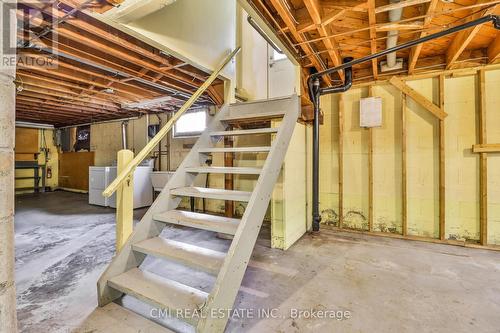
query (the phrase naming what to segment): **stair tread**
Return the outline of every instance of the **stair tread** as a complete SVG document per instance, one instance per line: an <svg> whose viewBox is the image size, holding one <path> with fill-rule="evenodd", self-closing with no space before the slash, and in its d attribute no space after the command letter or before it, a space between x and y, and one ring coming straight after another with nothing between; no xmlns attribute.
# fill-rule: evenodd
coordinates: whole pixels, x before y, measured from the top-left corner
<svg viewBox="0 0 500 333"><path fill-rule="evenodd" d="M232 136L247 135L260 134L273 133L277 133L279 129L280 128L258 128L256 129L236 130L211 132L209 136Z"/></svg>
<svg viewBox="0 0 500 333"><path fill-rule="evenodd" d="M260 174L262 169L254 167L187 167L186 170L187 172L196 173L212 173L233 174Z"/></svg>
<svg viewBox="0 0 500 333"><path fill-rule="evenodd" d="M272 118L277 118L281 117L285 114L285 110L280 110L278 111L271 111L252 113L235 114L224 117L221 121L226 122L244 121L253 120L267 119Z"/></svg>
<svg viewBox="0 0 500 333"><path fill-rule="evenodd" d="M232 152L236 153L241 152L269 152L271 148L270 146L257 146L253 147L227 147L215 148L217 147L200 148L198 151L201 153L217 153Z"/></svg>
<svg viewBox="0 0 500 333"><path fill-rule="evenodd" d="M161 308L172 309L186 309L193 310L198 309L204 304L208 297L208 293L202 291L172 280L161 277L155 274L143 271L137 268L134 268L108 280L108 285L113 288L153 305Z"/></svg>
<svg viewBox="0 0 500 333"><path fill-rule="evenodd" d="M222 200L242 201L244 202L248 202L253 192L231 190L219 189L214 188L194 187L180 187L169 190L172 195L182 196L186 196L202 198Z"/></svg>
<svg viewBox="0 0 500 333"><path fill-rule="evenodd" d="M172 210L161 213L155 214L153 218L158 221L168 223L176 224L200 229L223 233L233 235L236 233L240 220L238 219L193 212L177 210Z"/></svg>
<svg viewBox="0 0 500 333"><path fill-rule="evenodd" d="M142 253L172 260L185 264L191 267L198 268L211 273L217 273L222 265L223 261L225 257L225 253L185 243L167 239L160 237L154 237L140 242L133 245L133 250Z"/></svg>

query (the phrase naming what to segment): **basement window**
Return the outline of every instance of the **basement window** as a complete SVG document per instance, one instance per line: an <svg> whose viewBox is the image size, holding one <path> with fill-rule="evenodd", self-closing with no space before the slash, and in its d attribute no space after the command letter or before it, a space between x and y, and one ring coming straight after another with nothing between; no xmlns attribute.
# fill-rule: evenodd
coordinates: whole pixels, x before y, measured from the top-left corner
<svg viewBox="0 0 500 333"><path fill-rule="evenodd" d="M183 137L189 137L198 136L206 129L207 125L207 113L206 109L196 109L198 110L189 111L180 117L174 126L173 136L176 138Z"/></svg>

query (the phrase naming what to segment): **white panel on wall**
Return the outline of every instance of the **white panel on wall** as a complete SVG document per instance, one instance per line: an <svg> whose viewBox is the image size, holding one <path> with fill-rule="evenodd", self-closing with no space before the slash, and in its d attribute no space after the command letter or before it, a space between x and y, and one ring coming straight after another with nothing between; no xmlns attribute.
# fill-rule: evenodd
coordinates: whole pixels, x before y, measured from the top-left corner
<svg viewBox="0 0 500 333"><path fill-rule="evenodd" d="M366 98L360 98L360 127L368 128L369 127L382 127L382 99L379 97L370 97Z"/></svg>

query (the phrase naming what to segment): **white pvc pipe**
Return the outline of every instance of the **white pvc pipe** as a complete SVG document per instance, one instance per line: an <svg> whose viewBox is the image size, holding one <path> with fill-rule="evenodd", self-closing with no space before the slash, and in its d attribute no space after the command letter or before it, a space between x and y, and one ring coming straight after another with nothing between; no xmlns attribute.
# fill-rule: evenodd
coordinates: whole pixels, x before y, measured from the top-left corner
<svg viewBox="0 0 500 333"><path fill-rule="evenodd" d="M386 44L388 49L397 45L398 35L399 32L396 30L392 30L388 32L387 44ZM394 9L389 12L389 22L393 22L401 20L403 8ZM387 68L393 68L396 64L396 51L387 55ZM400 0L390 0L390 3L398 3Z"/></svg>

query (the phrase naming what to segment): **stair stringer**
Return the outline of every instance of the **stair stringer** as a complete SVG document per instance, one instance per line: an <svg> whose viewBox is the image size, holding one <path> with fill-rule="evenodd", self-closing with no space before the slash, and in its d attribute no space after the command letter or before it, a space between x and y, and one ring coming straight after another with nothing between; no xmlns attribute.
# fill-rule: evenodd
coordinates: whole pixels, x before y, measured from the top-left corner
<svg viewBox="0 0 500 333"><path fill-rule="evenodd" d="M203 314L195 330L204 333L223 332L228 320L228 315L220 316L219 310L226 310L232 308L253 250L276 182L278 178L300 111L300 100L296 94L288 98L288 107L276 137L273 141L271 150L266 160L251 197L216 280L214 287L208 298L206 305L202 308Z"/></svg>
<svg viewBox="0 0 500 333"><path fill-rule="evenodd" d="M124 294L106 285L108 280L133 268L138 266L142 263L146 256L132 250L132 245L141 241L158 236L166 224L153 219L154 214L176 209L181 201L180 197L172 197L169 190L180 187L192 186L196 177L196 174L186 172L187 167L201 166L205 161L206 155L198 154L198 149L203 148L213 147L213 138L210 137L210 132L225 130L224 125L220 120L226 116L229 111L229 107L225 104L213 119L199 138L191 150L141 220L135 227L133 232L122 248L121 251L114 256L110 264L102 274L97 283L98 301L98 305L102 307L120 297Z"/></svg>

